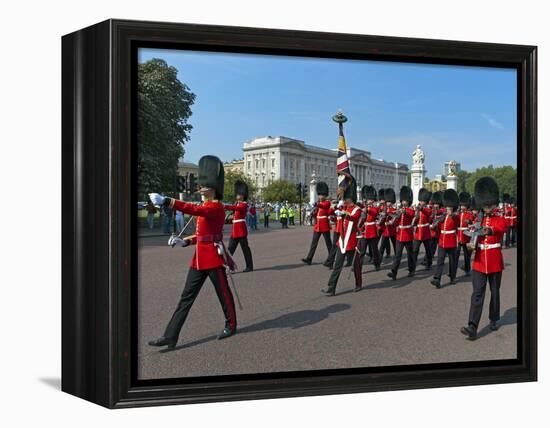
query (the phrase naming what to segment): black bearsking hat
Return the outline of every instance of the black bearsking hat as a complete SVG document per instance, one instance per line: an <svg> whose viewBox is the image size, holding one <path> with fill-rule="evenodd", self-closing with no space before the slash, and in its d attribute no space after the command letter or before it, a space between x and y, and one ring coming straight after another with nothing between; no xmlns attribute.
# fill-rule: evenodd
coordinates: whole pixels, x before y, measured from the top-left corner
<svg viewBox="0 0 550 428"><path fill-rule="evenodd" d="M213 188L216 192L216 199L223 199L224 181L224 169L223 164L217 156L207 155L200 158L199 162L198 183L199 187Z"/></svg>
<svg viewBox="0 0 550 428"><path fill-rule="evenodd" d="M386 201L392 203L392 204L396 202L396 197L395 192L393 188L387 188L384 193Z"/></svg>
<svg viewBox="0 0 550 428"><path fill-rule="evenodd" d="M422 188L419 190L418 199L420 201L427 202L430 200L432 193L428 190L424 188Z"/></svg>
<svg viewBox="0 0 550 428"><path fill-rule="evenodd" d="M443 193L443 204L445 207L458 208L459 202L459 197L457 192L453 189L446 189Z"/></svg>
<svg viewBox="0 0 550 428"><path fill-rule="evenodd" d="M508 193L504 193L503 196L503 203L510 203L510 194Z"/></svg>
<svg viewBox="0 0 550 428"><path fill-rule="evenodd" d="M489 207L493 206L498 205L499 201L499 192L498 185L492 177L486 176L477 180L474 187L474 195L477 203L481 208L485 207Z"/></svg>
<svg viewBox="0 0 550 428"><path fill-rule="evenodd" d="M356 181L352 176L349 184L345 190L343 196L344 200L349 199L351 199L355 204L357 201L357 186Z"/></svg>
<svg viewBox="0 0 550 428"><path fill-rule="evenodd" d="M431 199L433 203L441 206L443 202L443 195L441 191L437 191L433 193Z"/></svg>
<svg viewBox="0 0 550 428"><path fill-rule="evenodd" d="M478 210L479 212L480 208L478 204L474 196L471 196L469 205L472 210Z"/></svg>
<svg viewBox="0 0 550 428"><path fill-rule="evenodd" d="M470 205L471 197L469 193L467 192L460 192L459 195L459 204L462 205L469 207Z"/></svg>
<svg viewBox="0 0 550 428"><path fill-rule="evenodd" d="M517 200L516 197L510 197L509 202L511 204L515 205L517 204Z"/></svg>
<svg viewBox="0 0 550 428"><path fill-rule="evenodd" d="M408 186L405 185L401 187L400 192L400 201L407 201L409 204L412 203L413 198L413 194L412 189Z"/></svg>
<svg viewBox="0 0 550 428"><path fill-rule="evenodd" d="M378 200L382 200L386 201L386 189L382 188L378 190Z"/></svg>
<svg viewBox="0 0 550 428"><path fill-rule="evenodd" d="M328 196L329 192L328 185L324 182L318 182L316 185L316 191L317 195Z"/></svg>
<svg viewBox="0 0 550 428"><path fill-rule="evenodd" d="M249 195L248 187L247 183L241 180L236 180L234 184L234 194L237 195L242 195L244 200L247 200Z"/></svg>
<svg viewBox="0 0 550 428"><path fill-rule="evenodd" d="M371 200L376 201L377 199L377 193L376 189L372 186L368 185L364 185L361 190L362 198L365 200Z"/></svg>

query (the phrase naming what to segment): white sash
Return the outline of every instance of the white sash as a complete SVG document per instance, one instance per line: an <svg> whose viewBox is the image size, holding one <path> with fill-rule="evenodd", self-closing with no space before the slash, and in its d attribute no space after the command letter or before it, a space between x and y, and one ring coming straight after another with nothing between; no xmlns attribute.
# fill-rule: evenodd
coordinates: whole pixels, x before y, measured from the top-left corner
<svg viewBox="0 0 550 428"><path fill-rule="evenodd" d="M353 222L352 220L348 220L346 227L346 235L344 241L342 241L342 238L341 233L339 238L340 250L343 255L346 251L346 249L353 227ZM357 211L360 208L356 207L352 210L352 211L350 215L354 215ZM350 224L351 221L351 226Z"/></svg>

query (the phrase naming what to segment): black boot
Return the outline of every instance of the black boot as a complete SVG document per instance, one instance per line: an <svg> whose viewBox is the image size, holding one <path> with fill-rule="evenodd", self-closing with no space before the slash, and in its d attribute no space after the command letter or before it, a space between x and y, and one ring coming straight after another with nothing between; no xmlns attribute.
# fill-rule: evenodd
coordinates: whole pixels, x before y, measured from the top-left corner
<svg viewBox="0 0 550 428"><path fill-rule="evenodd" d="M440 281L434 278L435 279L433 279L429 282L434 286L439 289L440 287L441 289Z"/></svg>
<svg viewBox="0 0 550 428"><path fill-rule="evenodd" d="M498 326L497 321L491 321L490 324L490 330L494 331L498 330L499 327Z"/></svg>
<svg viewBox="0 0 550 428"><path fill-rule="evenodd" d="M306 264L311 265L312 261L311 260L306 258L303 258L300 260Z"/></svg>
<svg viewBox="0 0 550 428"><path fill-rule="evenodd" d="M362 290L362 286L360 284L359 286L355 286L354 291L354 292L358 292Z"/></svg>
<svg viewBox="0 0 550 428"><path fill-rule="evenodd" d="M244 273L248 272L252 272L253 270L253 268L251 267L246 267L243 271Z"/></svg>
<svg viewBox="0 0 550 428"><path fill-rule="evenodd" d="M335 289L325 288L327 289L322 289L321 292L325 294L328 298L329 297L335 296Z"/></svg>
<svg viewBox="0 0 550 428"><path fill-rule="evenodd" d="M169 339L163 336L160 337L154 340L149 341L148 344L150 346L159 347L163 346L167 346L168 348L172 349L176 346L176 341L171 339Z"/></svg>
<svg viewBox="0 0 550 428"><path fill-rule="evenodd" d="M472 325L467 325L469 326L462 327L460 331L461 331L461 333L467 336L467 340L471 340L472 341L477 339L477 332L476 328Z"/></svg>
<svg viewBox="0 0 550 428"><path fill-rule="evenodd" d="M218 340L222 340L223 339L231 336L235 334L236 332L236 328L234 329L230 329L229 327L225 327L219 334L217 337Z"/></svg>
<svg viewBox="0 0 550 428"><path fill-rule="evenodd" d="M387 276L393 280L396 280L396 273L392 271L391 271L387 273Z"/></svg>

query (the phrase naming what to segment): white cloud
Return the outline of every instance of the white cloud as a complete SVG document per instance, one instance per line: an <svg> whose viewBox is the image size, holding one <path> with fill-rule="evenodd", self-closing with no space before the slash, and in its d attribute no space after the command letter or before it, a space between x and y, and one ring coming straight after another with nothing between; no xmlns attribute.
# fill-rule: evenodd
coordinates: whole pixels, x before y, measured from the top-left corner
<svg viewBox="0 0 550 428"><path fill-rule="evenodd" d="M504 127L502 124L492 117L484 113L482 113L481 116L485 119L486 119L489 124L492 128L501 130L505 128Z"/></svg>

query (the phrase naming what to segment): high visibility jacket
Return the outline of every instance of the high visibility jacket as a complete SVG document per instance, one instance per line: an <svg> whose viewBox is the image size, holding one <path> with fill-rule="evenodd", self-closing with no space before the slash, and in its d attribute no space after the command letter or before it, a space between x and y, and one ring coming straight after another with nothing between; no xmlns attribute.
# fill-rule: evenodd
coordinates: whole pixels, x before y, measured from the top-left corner
<svg viewBox="0 0 550 428"><path fill-rule="evenodd" d="M287 218L288 216L288 209L286 208L281 208L280 210L279 217L282 218Z"/></svg>

